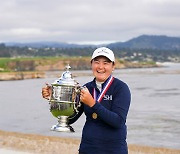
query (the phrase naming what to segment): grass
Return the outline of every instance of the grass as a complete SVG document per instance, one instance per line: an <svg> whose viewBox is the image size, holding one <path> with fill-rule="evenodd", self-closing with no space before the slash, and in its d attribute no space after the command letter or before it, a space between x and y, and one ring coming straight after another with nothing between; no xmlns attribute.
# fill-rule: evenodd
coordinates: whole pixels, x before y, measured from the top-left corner
<svg viewBox="0 0 180 154"><path fill-rule="evenodd" d="M9 70L8 67L8 63L13 60L9 58L0 58L0 72L7 72Z"/></svg>
<svg viewBox="0 0 180 154"><path fill-rule="evenodd" d="M52 64L50 65L57 63L59 61L76 61L80 59L83 60L88 60L91 58L89 57L22 57L10 58L0 57L0 72L10 72L15 70L12 70L9 66L10 63L24 62L28 61L32 61L36 64L34 65L43 65L41 66Z"/></svg>

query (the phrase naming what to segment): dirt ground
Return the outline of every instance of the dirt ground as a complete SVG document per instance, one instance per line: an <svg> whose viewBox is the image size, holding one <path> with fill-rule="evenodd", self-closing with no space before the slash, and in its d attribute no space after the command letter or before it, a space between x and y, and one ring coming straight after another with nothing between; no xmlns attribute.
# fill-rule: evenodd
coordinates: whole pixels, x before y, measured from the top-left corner
<svg viewBox="0 0 180 154"><path fill-rule="evenodd" d="M19 133L2 131L0 129L0 153L4 152L3 151L7 154L18 154L16 153L23 154L31 154L29 153L36 154L52 154L56 153L61 154L78 154L78 149L80 141L79 139L64 138L49 136L36 135ZM180 154L180 150L163 148L158 148L145 146L135 145L129 145L129 154Z"/></svg>

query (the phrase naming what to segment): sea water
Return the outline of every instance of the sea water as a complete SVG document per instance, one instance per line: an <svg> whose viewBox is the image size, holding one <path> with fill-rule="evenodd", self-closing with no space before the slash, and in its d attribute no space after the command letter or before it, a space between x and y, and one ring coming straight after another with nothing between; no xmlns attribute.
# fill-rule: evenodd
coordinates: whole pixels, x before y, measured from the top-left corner
<svg viewBox="0 0 180 154"><path fill-rule="evenodd" d="M179 140L180 136L180 64L166 64L165 67L157 68L126 69L115 70L113 74L114 76L127 83L131 91L132 97L131 104L127 120L127 125L128 131L127 140L129 144L138 144L159 147L175 148L180 149L180 144ZM85 116L83 115L71 126L75 129L75 133L55 132L50 130L51 126L57 123L57 119L53 117L49 110L49 102L41 97L41 89L45 84L46 82L51 83L58 77L53 76L49 76L55 72L49 72L47 78L43 79L35 79L12 81L0 81L0 130L43 135L64 137L81 138L82 129L85 121ZM88 71L72 71L73 73L78 74L75 78L81 85L93 79L93 77L90 70ZM62 72L58 72L60 77Z"/></svg>

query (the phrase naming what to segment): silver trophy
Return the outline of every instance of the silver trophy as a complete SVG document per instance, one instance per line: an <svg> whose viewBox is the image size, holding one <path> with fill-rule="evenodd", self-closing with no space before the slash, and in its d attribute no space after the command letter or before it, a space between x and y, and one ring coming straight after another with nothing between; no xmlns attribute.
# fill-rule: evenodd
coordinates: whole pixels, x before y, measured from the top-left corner
<svg viewBox="0 0 180 154"><path fill-rule="evenodd" d="M80 92L82 87L79 86L78 82L73 79L72 76L71 72L68 70L71 68L68 64L66 67L66 71L62 73L61 77L57 80L56 80L50 85L52 90L52 92L49 100L50 106L50 111L54 117L58 118L58 122L57 124L52 126L51 129L51 130L55 131L66 132L74 132L74 129L69 125L68 124L68 119L73 117L74 116L78 113L78 109L81 105L80 100Z"/></svg>

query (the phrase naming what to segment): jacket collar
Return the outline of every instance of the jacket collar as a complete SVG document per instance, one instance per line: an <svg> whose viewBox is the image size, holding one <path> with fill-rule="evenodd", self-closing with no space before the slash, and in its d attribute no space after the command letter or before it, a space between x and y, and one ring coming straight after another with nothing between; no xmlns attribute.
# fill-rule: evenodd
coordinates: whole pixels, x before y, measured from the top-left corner
<svg viewBox="0 0 180 154"><path fill-rule="evenodd" d="M91 83L91 87L97 89L98 89L96 85L96 80L95 77ZM105 83L108 81L111 76L111 74L102 85L103 89L105 84L106 85Z"/></svg>

